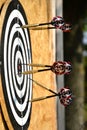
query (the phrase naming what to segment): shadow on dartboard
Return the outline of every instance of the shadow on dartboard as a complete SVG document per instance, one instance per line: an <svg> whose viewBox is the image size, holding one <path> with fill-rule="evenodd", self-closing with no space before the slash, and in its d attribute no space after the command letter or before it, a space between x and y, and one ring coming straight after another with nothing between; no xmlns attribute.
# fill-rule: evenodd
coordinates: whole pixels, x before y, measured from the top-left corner
<svg viewBox="0 0 87 130"><path fill-rule="evenodd" d="M19 61L21 64L25 63L27 64L32 62L32 57L31 44L29 30L27 29L21 29L16 28L19 27L23 25L28 24L26 16L24 10L22 6L18 0L11 0L13 1L8 0L2 6L0 11L1 15L0 17L2 16L2 12L4 17L3 19L2 17L1 24L2 24L0 36L0 67L1 75L0 77L1 81L0 86L1 96L0 100L1 98L0 104L1 102L1 107L4 119L5 119L8 127L8 129L21 130L27 130L27 128L29 127L31 112L32 103L26 101L31 100L32 96L32 80L29 80L29 78L32 78L32 74L28 75L22 75L18 74L18 67ZM25 71L32 70L32 67L28 67L30 66L26 67L22 67L22 70ZM5 5L5 9L4 7Z"/></svg>

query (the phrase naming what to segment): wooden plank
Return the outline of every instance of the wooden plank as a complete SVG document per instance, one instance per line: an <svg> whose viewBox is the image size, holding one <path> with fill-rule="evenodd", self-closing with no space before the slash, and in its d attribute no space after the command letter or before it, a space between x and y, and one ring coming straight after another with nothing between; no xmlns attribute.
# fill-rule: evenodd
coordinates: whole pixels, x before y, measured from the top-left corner
<svg viewBox="0 0 87 130"><path fill-rule="evenodd" d="M32 109L30 125L28 129L29 130L55 130L57 129L56 116L56 101L54 97L53 99L49 99L42 101L34 103L33 102ZM32 47L33 59L33 63L46 64L51 64L54 62L53 53L54 51L52 47L53 45L52 38L52 30L41 30L37 31L31 30L30 32ZM28 19L28 22L32 24L35 23L46 22L51 20L53 16L52 15L51 9L50 6L50 0L37 0L31 1L33 0L29 0L23 1L25 0L20 0L20 1L24 8ZM54 76L56 75L51 72L41 72L43 73L33 75L33 79L34 79L46 86L54 90L55 89L55 83ZM5 118L9 128L11 130L13 129L11 124L7 113L6 108L3 95L1 88L2 85L0 81L0 94L0 102L4 104L2 104L4 110L2 111L6 111L6 113L4 113ZM38 97L46 95L50 95L50 93L44 90L38 86L34 84L33 85L33 97ZM2 130L6 130L4 128L4 126ZM0 125L0 129L2 128ZM2 16L4 19L3 15Z"/></svg>

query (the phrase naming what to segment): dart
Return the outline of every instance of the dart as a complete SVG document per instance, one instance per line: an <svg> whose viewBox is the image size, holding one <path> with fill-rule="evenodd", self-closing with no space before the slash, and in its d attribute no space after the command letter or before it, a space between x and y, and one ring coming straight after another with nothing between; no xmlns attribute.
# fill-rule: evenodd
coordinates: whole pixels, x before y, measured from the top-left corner
<svg viewBox="0 0 87 130"><path fill-rule="evenodd" d="M72 29L72 25L67 23L62 26L60 27L55 28L57 27L40 27L34 28L30 28L30 30L45 30L49 29L47 30L52 29L59 29L63 32L70 32Z"/></svg>
<svg viewBox="0 0 87 130"><path fill-rule="evenodd" d="M37 24L23 25L19 27L16 28L29 28L41 26L47 25L51 25L57 28L58 27L60 27L64 25L65 24L64 19L60 16L55 16L57 17L52 17L54 18L50 21L52 22L41 23Z"/></svg>
<svg viewBox="0 0 87 130"><path fill-rule="evenodd" d="M60 103L65 106L65 107L70 105L72 101L72 96L73 98L72 93L72 91L68 88L61 88L59 92L55 92L52 90L46 87L34 80L30 78L29 79L31 80L36 84L43 88L44 89L45 89L50 92L54 94L47 96L45 96L41 97L32 99L26 102L34 102L44 100L49 98L56 97L56 96L59 97Z"/></svg>
<svg viewBox="0 0 87 130"><path fill-rule="evenodd" d="M31 70L22 72L21 70L21 74L27 75L28 74L32 74L45 71L49 71L50 70L57 75L65 74L69 74L71 72L72 68L71 64L69 63L71 62L67 62L63 61L65 62L60 61L54 62L53 65L49 65L35 64L31 63L33 64L23 64L21 65L26 65L34 67L45 67L43 69ZM17 67L20 68L22 67Z"/></svg>

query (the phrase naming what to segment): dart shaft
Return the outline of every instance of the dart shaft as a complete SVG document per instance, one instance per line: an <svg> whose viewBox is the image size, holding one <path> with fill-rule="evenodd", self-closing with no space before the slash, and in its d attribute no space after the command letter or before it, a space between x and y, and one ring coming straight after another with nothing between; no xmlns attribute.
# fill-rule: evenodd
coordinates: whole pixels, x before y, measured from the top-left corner
<svg viewBox="0 0 87 130"><path fill-rule="evenodd" d="M42 69L38 70L32 70L23 72L20 74L26 74L24 75L36 73L44 71L48 71L52 69L50 68L46 69Z"/></svg>
<svg viewBox="0 0 87 130"><path fill-rule="evenodd" d="M49 91L54 94L58 94L57 95L59 94L50 89L46 87L34 80L30 78L28 78L38 85L43 88Z"/></svg>
<svg viewBox="0 0 87 130"><path fill-rule="evenodd" d="M51 24L51 22L47 22L49 23L44 23L36 24L28 25L24 25L18 28L26 28L30 27L28 28L33 27L42 26Z"/></svg>
<svg viewBox="0 0 87 130"><path fill-rule="evenodd" d="M54 27L38 27L36 28L30 28L30 30L42 30L53 29L57 29Z"/></svg>
<svg viewBox="0 0 87 130"><path fill-rule="evenodd" d="M48 23L40 23L39 26L48 25L52 23L50 22L46 22Z"/></svg>
<svg viewBox="0 0 87 130"><path fill-rule="evenodd" d="M51 67L51 65L38 64L34 64L32 63L30 64L23 64L21 65L26 65L36 67Z"/></svg>
<svg viewBox="0 0 87 130"><path fill-rule="evenodd" d="M42 97L29 100L29 102L34 102L47 99L50 98L57 96L59 95L49 95L51 96L46 96Z"/></svg>

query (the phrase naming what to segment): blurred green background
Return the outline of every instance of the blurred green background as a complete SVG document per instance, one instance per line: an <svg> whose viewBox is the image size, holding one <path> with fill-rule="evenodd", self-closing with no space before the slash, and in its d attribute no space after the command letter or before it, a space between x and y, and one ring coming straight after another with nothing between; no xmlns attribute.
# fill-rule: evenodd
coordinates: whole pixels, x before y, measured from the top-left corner
<svg viewBox="0 0 87 130"><path fill-rule="evenodd" d="M72 31L69 33L64 33L64 59L67 61L71 61L72 67L73 67L72 71L70 75L64 77L65 82L65 86L67 86L67 85L71 88L74 95L74 97L73 102L71 106L66 108L65 110L66 114L66 130L87 130L87 0L63 0L63 15L66 22L67 23L72 23Z"/></svg>

